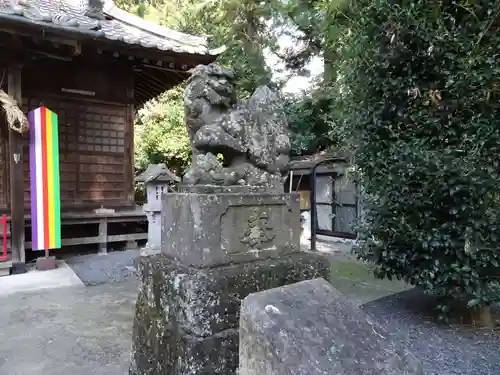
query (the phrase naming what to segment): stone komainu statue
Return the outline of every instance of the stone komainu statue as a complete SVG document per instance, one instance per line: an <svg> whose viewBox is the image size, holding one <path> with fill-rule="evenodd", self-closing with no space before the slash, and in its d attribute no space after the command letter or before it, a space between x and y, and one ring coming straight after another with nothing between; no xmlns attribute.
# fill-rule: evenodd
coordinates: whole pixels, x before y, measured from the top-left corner
<svg viewBox="0 0 500 375"><path fill-rule="evenodd" d="M279 96L266 86L258 87L248 101L237 101L234 84L234 71L214 63L206 66L200 65L194 69L188 83L184 96L186 123L193 153L193 160L183 179L184 184L227 185L251 185L281 188L285 176L288 171L290 144L287 121ZM224 157L222 161L217 158L218 153Z"/></svg>

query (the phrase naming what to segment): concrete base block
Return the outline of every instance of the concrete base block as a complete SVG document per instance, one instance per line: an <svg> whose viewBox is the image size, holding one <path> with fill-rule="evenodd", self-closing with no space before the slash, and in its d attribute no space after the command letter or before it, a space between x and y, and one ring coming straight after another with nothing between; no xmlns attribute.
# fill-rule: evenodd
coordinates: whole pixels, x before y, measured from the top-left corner
<svg viewBox="0 0 500 375"><path fill-rule="evenodd" d="M159 254L161 253L161 250L158 248L153 248L149 246L149 244L146 245L146 246L140 249L140 256L147 256Z"/></svg>
<svg viewBox="0 0 500 375"><path fill-rule="evenodd" d="M57 268L56 258L54 256L50 256L48 257L41 257L36 259L36 269L41 271L50 270Z"/></svg>
<svg viewBox="0 0 500 375"><path fill-rule="evenodd" d="M11 274L12 262L10 261L4 261L0 262L0 277L3 276L8 276Z"/></svg>
<svg viewBox="0 0 500 375"><path fill-rule="evenodd" d="M27 272L26 265L25 263L13 263L10 270L10 274L12 275L23 274Z"/></svg>
<svg viewBox="0 0 500 375"><path fill-rule="evenodd" d="M125 246L125 250L136 250L138 248L137 241L133 240L130 240L126 242Z"/></svg>

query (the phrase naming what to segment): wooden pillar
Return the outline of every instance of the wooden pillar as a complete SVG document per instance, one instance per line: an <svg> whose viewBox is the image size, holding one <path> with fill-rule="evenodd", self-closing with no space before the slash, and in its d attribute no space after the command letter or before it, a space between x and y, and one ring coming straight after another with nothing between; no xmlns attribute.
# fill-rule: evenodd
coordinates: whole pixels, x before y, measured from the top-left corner
<svg viewBox="0 0 500 375"><path fill-rule="evenodd" d="M132 69L124 71L124 76L128 76L131 77L128 83L127 94L127 98L129 102L126 108L126 119L124 136L125 154L124 164L125 172L125 186L126 184L125 199L129 202L135 203L135 185L134 181L135 177L134 162L134 130L133 126L134 118L134 82L133 77L134 75Z"/></svg>
<svg viewBox="0 0 500 375"><path fill-rule="evenodd" d="M133 104L128 104L126 110L126 120L124 136L125 154L124 162L125 178L125 198L127 201L132 203L135 202L135 196L134 181L135 177L134 164L134 137L133 124L134 108Z"/></svg>
<svg viewBox="0 0 500 375"><path fill-rule="evenodd" d="M25 233L24 210L24 180L23 161L22 136L18 133L9 129L9 160L10 182L11 232L12 269L12 273L20 273L25 272ZM12 63L8 69L8 93L21 107L22 103L21 87L22 69L21 65L17 63Z"/></svg>

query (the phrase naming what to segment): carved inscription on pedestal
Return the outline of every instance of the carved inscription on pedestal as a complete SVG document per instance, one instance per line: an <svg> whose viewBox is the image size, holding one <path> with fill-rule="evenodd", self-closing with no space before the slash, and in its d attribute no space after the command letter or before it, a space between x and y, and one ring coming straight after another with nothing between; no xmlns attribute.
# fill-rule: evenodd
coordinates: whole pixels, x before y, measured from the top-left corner
<svg viewBox="0 0 500 375"><path fill-rule="evenodd" d="M253 214L248 217L247 226L244 232L239 238L240 242L248 246L253 249L264 249L270 245L276 236L273 228L269 223L269 214L265 211L258 212L258 210L254 208Z"/></svg>

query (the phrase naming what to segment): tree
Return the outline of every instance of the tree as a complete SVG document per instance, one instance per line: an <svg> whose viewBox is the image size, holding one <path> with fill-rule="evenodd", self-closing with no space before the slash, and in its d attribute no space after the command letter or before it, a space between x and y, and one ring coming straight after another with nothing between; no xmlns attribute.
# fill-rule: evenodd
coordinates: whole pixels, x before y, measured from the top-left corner
<svg viewBox="0 0 500 375"><path fill-rule="evenodd" d="M309 154L333 147L338 150L342 147L342 135L335 131L336 114L335 109L336 95L332 88L335 84L337 74L335 65L337 52L333 44L337 41L337 37L344 28L345 18L337 16L349 10L347 0L317 0L313 1L294 0L285 2L280 2L281 6L275 17L276 21L274 26L281 28L278 34L287 36L295 42L294 47L283 50L274 50L284 63L290 75L310 75L306 65L314 58L323 57L324 71L323 76L318 79L312 91L298 95L286 97L286 110L292 134L292 155L298 155ZM276 49L277 44L269 46Z"/></svg>
<svg viewBox="0 0 500 375"><path fill-rule="evenodd" d="M260 85L270 83L271 73L264 60L262 46L265 30L261 22L267 11L258 6L252 1L241 2L225 1L221 7L219 2L210 1L201 3L191 0L158 0L146 5L142 2L130 2L122 4L123 8L142 16L183 32L200 35L210 34L212 47L227 46L227 50L219 58L219 62L234 69L237 77L237 84L240 96L247 97ZM138 113L136 124L136 168L142 170L150 163L164 162L172 169L181 174L189 162L190 150L184 123L182 88L178 86L146 104Z"/></svg>
<svg viewBox="0 0 500 375"><path fill-rule="evenodd" d="M324 150L331 146L339 146L341 142L333 138L333 134L330 130L331 123L330 114L330 101L318 90L305 96L289 96L285 98L284 107L291 133L292 156L298 156L312 154Z"/></svg>
<svg viewBox="0 0 500 375"><path fill-rule="evenodd" d="M164 163L173 171L180 174L189 163L191 155L191 150L184 119L184 111L182 98L183 92L183 86L178 86L164 93L157 98L150 101L142 108L137 112L135 127L135 168L138 170L143 170L151 163Z"/></svg>
<svg viewBox="0 0 500 375"><path fill-rule="evenodd" d="M204 2L194 2L189 6L184 7L181 11L178 24L174 27L187 33L211 36L211 43L214 47L227 46L226 51L218 58L218 62L234 69L237 79L237 86L240 96L248 98L259 85L272 85L271 69L267 66L264 56L264 49L276 41L266 25L273 12L273 0L263 3L252 0L209 0Z"/></svg>
<svg viewBox="0 0 500 375"><path fill-rule="evenodd" d="M180 31L198 35L210 35L210 44L214 48L224 45L228 48L218 59L219 63L233 68L236 72L238 93L240 97L247 98L260 85L268 85L277 90L283 82L273 81L270 67L266 63L265 54L273 52L279 54L290 70L298 74L307 74L304 67L309 57L323 53L324 40L320 32L326 23L324 18L326 2L318 1L309 2L298 0L284 3L278 0L274 0L263 3L252 0L209 0L200 2L193 0L155 0L148 2L133 0L121 0L119 6L143 17ZM331 141L328 133L330 97L319 90L310 96L302 98L286 98L286 107L292 132L293 154L298 155L314 152L327 146ZM142 110L140 115L139 128L141 132L147 129L147 133L140 133L139 141L148 141L143 145L138 144L136 151L137 167L142 168L149 162L165 161L172 149L157 140L156 135L171 136L166 130L170 129L175 132L177 128L166 125L165 120L176 118L178 109L182 106L181 97L177 96L179 103L173 105L171 96L167 95L153 101ZM288 50L281 53L278 48L277 38L284 35L294 36L303 48L296 51ZM182 162L174 159L173 164L183 166ZM159 118L160 112L165 112L160 122ZM154 113L146 115L151 109Z"/></svg>
<svg viewBox="0 0 500 375"><path fill-rule="evenodd" d="M500 1L451 2L442 0L386 1L364 0L350 3L351 17L340 15L346 27L332 44L339 56L335 66L340 75L332 90L337 98L334 109L337 116L335 128L351 145L354 159L361 172L366 216L360 230L360 245L357 251L361 258L367 259L370 252L376 254L377 276L397 277L447 299L464 298L470 308L487 308L500 300L499 266L500 262L500 200L497 192L500 182L499 155L500 147L500 107L497 88L500 75L499 34L497 30Z"/></svg>

